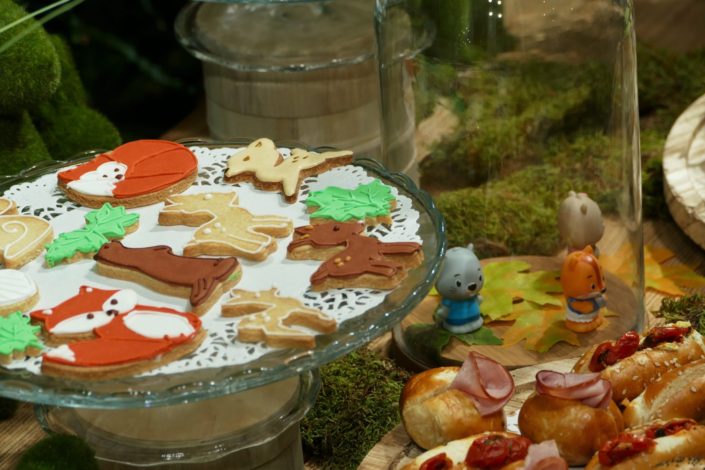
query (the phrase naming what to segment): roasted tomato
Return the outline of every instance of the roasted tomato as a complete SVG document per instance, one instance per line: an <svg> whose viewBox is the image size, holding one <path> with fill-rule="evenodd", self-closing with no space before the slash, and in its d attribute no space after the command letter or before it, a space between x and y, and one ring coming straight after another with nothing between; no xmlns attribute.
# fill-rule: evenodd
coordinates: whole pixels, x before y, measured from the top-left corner
<svg viewBox="0 0 705 470"><path fill-rule="evenodd" d="M672 325L668 326L658 327L653 328L645 338L640 347L640 349L652 348L662 343L669 342L682 342L685 336L690 332L691 328L689 327L679 327Z"/></svg>
<svg viewBox="0 0 705 470"><path fill-rule="evenodd" d="M610 342L601 343L594 352L589 365L589 370L593 372L599 372L603 370L608 366L612 365L619 361L632 355L639 349L639 335L634 331L628 331L614 343Z"/></svg>
<svg viewBox="0 0 705 470"><path fill-rule="evenodd" d="M441 453L432 457L421 464L419 470L448 470L452 468L453 462L447 457L446 453Z"/></svg>
<svg viewBox="0 0 705 470"><path fill-rule="evenodd" d="M668 436L675 434L683 430L689 429L697 424L693 419L676 419L664 424L656 425L650 427L646 429L645 434L648 437L653 439L656 438Z"/></svg>
<svg viewBox="0 0 705 470"><path fill-rule="evenodd" d="M624 460L647 450L655 445L654 439L646 436L640 436L629 433L624 433L606 442L598 452L598 458L601 465L606 466L612 466Z"/></svg>
<svg viewBox="0 0 705 470"><path fill-rule="evenodd" d="M529 439L520 436L509 438L497 434L483 437L475 440L470 447L466 456L465 461L466 465L486 469L498 468L526 457L531 442Z"/></svg>

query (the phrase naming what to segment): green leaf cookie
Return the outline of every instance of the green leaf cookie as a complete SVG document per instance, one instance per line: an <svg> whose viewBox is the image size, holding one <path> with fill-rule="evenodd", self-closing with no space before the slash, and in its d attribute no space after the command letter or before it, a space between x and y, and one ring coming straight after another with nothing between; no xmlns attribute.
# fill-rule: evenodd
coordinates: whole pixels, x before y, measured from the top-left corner
<svg viewBox="0 0 705 470"><path fill-rule="evenodd" d="M322 218L340 222L352 220L363 220L368 217L377 217L390 215L390 203L395 200L390 187L384 184L379 180L375 180L370 183L359 186L352 190L332 186L320 191L312 192L305 203L309 207L318 207L316 211L311 214L311 218Z"/></svg>
<svg viewBox="0 0 705 470"><path fill-rule="evenodd" d="M22 352L29 348L43 349L43 345L37 336L41 327L32 325L31 326L29 317L24 316L21 312L15 312L7 316L0 318L0 356L7 355L11 355L16 352Z"/></svg>

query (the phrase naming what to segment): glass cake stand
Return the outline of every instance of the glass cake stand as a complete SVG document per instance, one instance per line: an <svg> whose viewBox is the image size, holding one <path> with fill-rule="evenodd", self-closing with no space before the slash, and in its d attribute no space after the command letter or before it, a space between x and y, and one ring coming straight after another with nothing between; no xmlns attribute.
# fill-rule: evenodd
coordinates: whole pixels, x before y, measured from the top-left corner
<svg viewBox="0 0 705 470"><path fill-rule="evenodd" d="M338 331L317 337L317 346L312 350L279 349L244 364L169 374L162 374L93 382L69 380L0 368L0 395L37 404L37 415L41 425L49 432L69 432L84 438L93 448L105 468L121 468L125 466L160 466L166 464L192 464L202 468L303 468L298 427L298 422L313 404L319 385L317 368L361 346L394 326L424 298L431 288L446 247L444 222L429 195L420 189L405 175L388 171L375 160L359 157L352 162L409 198L419 215L419 235L423 242L424 263L412 271L399 287L389 293L382 303L339 325ZM88 160L100 151L91 151L72 161L39 166L0 181L0 189L4 192L11 186L30 181L64 167ZM251 140L237 140L227 142L181 141L185 145L214 148L244 146ZM291 147L303 145L293 142L277 142L279 146Z"/></svg>

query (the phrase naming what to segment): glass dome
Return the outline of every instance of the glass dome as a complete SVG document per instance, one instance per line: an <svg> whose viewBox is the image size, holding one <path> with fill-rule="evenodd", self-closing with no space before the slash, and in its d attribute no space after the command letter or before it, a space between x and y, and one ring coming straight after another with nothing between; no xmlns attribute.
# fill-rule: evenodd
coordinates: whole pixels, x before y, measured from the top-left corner
<svg viewBox="0 0 705 470"><path fill-rule="evenodd" d="M449 247L464 247L471 242L485 274L475 284L473 296L480 292L483 328L470 333L448 331L447 311L436 307L440 299L449 299L448 286L436 285L442 296L428 299L394 331L397 345L409 358L425 366L462 361L470 347L494 357L512 368L577 355L590 345L619 337L628 330L644 328L641 189L635 41L631 0L477 0L469 1L377 0L376 15L383 113L382 158L390 167L417 174L422 186L433 195L446 220ZM582 273L583 261L594 267ZM451 270L448 255L443 270ZM595 274L595 283L585 280Z"/></svg>

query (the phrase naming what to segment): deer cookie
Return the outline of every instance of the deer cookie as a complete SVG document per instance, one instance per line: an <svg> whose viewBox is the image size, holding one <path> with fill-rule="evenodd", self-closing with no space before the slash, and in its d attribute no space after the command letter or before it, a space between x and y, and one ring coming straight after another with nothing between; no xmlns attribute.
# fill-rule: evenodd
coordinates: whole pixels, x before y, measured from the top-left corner
<svg viewBox="0 0 705 470"><path fill-rule="evenodd" d="M187 147L174 142L159 140L138 140L121 145L112 151L101 154L88 162L58 173L58 186L71 199L84 206L97 208L106 203L128 207L137 207L157 203L169 195L182 192L190 186L197 176L198 164L196 157Z"/></svg>
<svg viewBox="0 0 705 470"><path fill-rule="evenodd" d="M290 156L285 159L280 153L272 140L265 138L261 138L249 144L246 148L238 150L229 158L225 175L225 180L232 183L249 182L259 189L269 191L277 191L282 193L286 201L290 203L296 202L302 180L307 177L319 174L333 168L351 163L353 155L351 151L331 151L319 153L298 148L293 149Z"/></svg>
<svg viewBox="0 0 705 470"><path fill-rule="evenodd" d="M28 215L19 215L14 201L0 197L0 259L6 267L12 269L21 267L41 254L45 244L53 239L53 231L51 225L45 220L39 217Z"/></svg>
<svg viewBox="0 0 705 470"><path fill-rule="evenodd" d="M0 364L6 365L15 359L22 359L28 356L36 356L40 354L43 346L38 336L40 327L31 325L29 317L25 316L20 312L15 312L6 316L0 316Z"/></svg>
<svg viewBox="0 0 705 470"><path fill-rule="evenodd" d="M97 272L105 276L135 282L160 293L189 299L194 313L201 315L207 312L216 301L239 281L241 274L239 263L235 258L200 258L174 255L170 246L165 245L137 248L127 248L117 241L111 241L103 246L95 256Z"/></svg>
<svg viewBox="0 0 705 470"><path fill-rule="evenodd" d="M367 184L360 185L354 189L348 189L332 186L319 191L312 191L305 202L310 214L310 220L312 224L328 222L348 222L361 221L370 226L380 224L388 224L392 223L391 212L396 206L396 199L392 192L390 187L376 179Z"/></svg>
<svg viewBox="0 0 705 470"><path fill-rule="evenodd" d="M206 336L197 315L168 308L138 304L136 293L130 289L108 290L82 286L78 294L52 308L31 312L32 319L40 323L45 334L55 343L64 343L44 353L42 360L42 372L48 375L89 380L102 380L133 375L153 369L191 353L196 350Z"/></svg>
<svg viewBox="0 0 705 470"><path fill-rule="evenodd" d="M69 263L91 257L106 243L114 239L119 239L138 229L139 214L127 214L123 206L112 207L109 203L105 203L100 209L88 212L85 216L86 225L80 229L69 232L62 233L53 241L46 246L45 261L50 268L62 262Z"/></svg>
<svg viewBox="0 0 705 470"><path fill-rule="evenodd" d="M236 289L231 292L231 297L222 307L222 316L227 317L235 317L246 316L238 324L238 340L245 342L256 342L265 341L270 347L315 348L315 336L305 331L294 327L300 326L322 333L332 333L337 329L336 321L320 311L305 306L298 299L287 297L281 297L276 288L265 291L253 292Z"/></svg>
<svg viewBox="0 0 705 470"><path fill-rule="evenodd" d="M418 266L423 260L421 244L413 242L382 242L375 238L362 235L364 223L325 223L295 228L295 237L288 247L287 257L291 259L320 259L325 260L311 278L312 290L325 290L333 288L362 287L381 289L393 289L406 277L407 270Z"/></svg>
<svg viewBox="0 0 705 470"><path fill-rule="evenodd" d="M171 196L166 200L165 205L159 216L159 225L175 225L198 226L192 238L183 249L184 255L191 256L207 255L224 256L238 256L257 261L263 260L276 249L277 245L273 237L285 237L291 234L293 226L290 218L274 215L255 215L238 206L238 193L207 193Z"/></svg>

